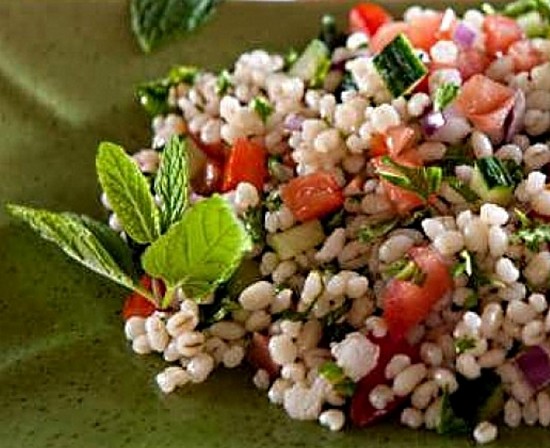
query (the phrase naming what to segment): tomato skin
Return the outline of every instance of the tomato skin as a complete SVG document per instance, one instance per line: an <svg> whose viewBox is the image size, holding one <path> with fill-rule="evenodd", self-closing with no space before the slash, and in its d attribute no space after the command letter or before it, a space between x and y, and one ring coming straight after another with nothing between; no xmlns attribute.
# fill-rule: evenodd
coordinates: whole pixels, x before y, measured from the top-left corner
<svg viewBox="0 0 550 448"><path fill-rule="evenodd" d="M413 17L409 22L409 31L406 33L412 44L415 48L419 48L428 52L434 44L440 39L440 30L443 14L439 13L425 13L421 15Z"/></svg>
<svg viewBox="0 0 550 448"><path fill-rule="evenodd" d="M385 8L377 4L368 2L358 4L349 11L348 19L350 31L353 32L363 32L372 37L382 25L391 22L392 17Z"/></svg>
<svg viewBox="0 0 550 448"><path fill-rule="evenodd" d="M487 53L494 56L498 53L506 53L511 45L515 42L520 40L523 36L523 32L516 20L499 15L489 15L485 17L483 24L483 30L486 36L486 45L485 45Z"/></svg>
<svg viewBox="0 0 550 448"><path fill-rule="evenodd" d="M332 174L324 172L317 172L307 175L294 178L281 188L281 197L285 205L290 209L297 220L304 221L320 218L341 208L344 202L344 196L342 191L336 180Z"/></svg>
<svg viewBox="0 0 550 448"><path fill-rule="evenodd" d="M457 67L464 81L466 81L476 74L483 74L491 63L491 57L486 53L475 48L468 48L460 51L457 60Z"/></svg>
<svg viewBox="0 0 550 448"><path fill-rule="evenodd" d="M393 279L388 283L383 293L384 309L384 317L388 325L389 333L396 339L402 338L416 325L420 323L430 312L433 306L452 288L453 280L446 263L438 252L428 247L415 247L409 251L409 255L425 274L424 282L419 286L411 282Z"/></svg>
<svg viewBox="0 0 550 448"><path fill-rule="evenodd" d="M544 60L543 54L537 49L533 45L529 40L521 40L512 44L508 50L508 54L513 60L515 73L529 71L536 66L542 64Z"/></svg>
<svg viewBox="0 0 550 448"><path fill-rule="evenodd" d="M380 27L376 33L371 39L369 43L369 47L372 52L376 54L383 50L391 41L401 33L407 34L409 29L409 25L404 22L400 21L390 22Z"/></svg>
<svg viewBox="0 0 550 448"><path fill-rule="evenodd" d="M391 386L392 380L386 379L385 374L386 367L394 355L401 354L408 355L414 363L418 358L418 347L412 346L404 339L396 340L388 335L381 338L377 338L372 335L368 335L367 338L380 347L380 353L377 365L372 371L358 382L356 389L351 401L350 414L351 421L357 426L366 426L371 425L381 420L398 408L407 400L407 397L397 397L381 410L374 408L370 402L369 395L373 388L382 384L386 384Z"/></svg>
<svg viewBox="0 0 550 448"><path fill-rule="evenodd" d="M203 143L199 136L195 134L191 134L189 135L195 144L207 157L222 161L226 158L228 152L225 144L221 141L217 143L211 144L207 144Z"/></svg>
<svg viewBox="0 0 550 448"><path fill-rule="evenodd" d="M238 138L231 150L225 165L222 187L222 191L226 192L236 188L240 182L247 182L253 184L261 193L264 182L268 176L266 152L262 146L245 138Z"/></svg>
<svg viewBox="0 0 550 448"><path fill-rule="evenodd" d="M156 310L156 306L150 301L136 292L132 292L126 299L123 307L122 314L124 320L127 320L131 317L135 316L144 317L148 317ZM143 288L147 290L152 290L152 279L147 275L143 275L140 280L140 283Z"/></svg>

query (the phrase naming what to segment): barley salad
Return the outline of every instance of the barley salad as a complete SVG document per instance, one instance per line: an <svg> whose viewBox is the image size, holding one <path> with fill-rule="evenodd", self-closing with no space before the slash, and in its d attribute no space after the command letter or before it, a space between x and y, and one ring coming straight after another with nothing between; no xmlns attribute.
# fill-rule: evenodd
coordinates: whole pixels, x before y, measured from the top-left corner
<svg viewBox="0 0 550 448"><path fill-rule="evenodd" d="M349 33L339 32L332 17L323 17L320 34L301 50L275 55L259 49L242 54L232 68L216 74L188 66L174 67L165 78L140 85L136 95L152 119L152 145L131 155L113 143L101 143L95 164L110 225L71 213L57 213L11 204L8 210L83 265L133 291L123 306L124 330L135 354L160 354L168 365L155 379L164 393L205 381L218 366L234 368L246 362L255 368L251 381L294 420L315 420L335 432L350 424L368 427L394 414L405 427L430 429L442 434L469 433L480 444L497 438L497 424L550 426L550 313L546 294L550 286L550 191L546 186L550 155L550 4L545 0L518 0L497 11L489 5L463 14L411 6L399 20L374 3L361 3L349 11Z"/></svg>

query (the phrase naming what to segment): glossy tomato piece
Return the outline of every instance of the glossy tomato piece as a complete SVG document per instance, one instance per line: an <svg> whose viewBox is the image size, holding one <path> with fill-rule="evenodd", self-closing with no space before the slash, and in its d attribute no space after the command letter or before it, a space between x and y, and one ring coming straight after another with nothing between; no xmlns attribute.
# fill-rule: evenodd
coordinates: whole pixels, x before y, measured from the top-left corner
<svg viewBox="0 0 550 448"><path fill-rule="evenodd" d="M426 13L413 17L409 22L409 28L406 34L415 48L419 48L429 52L431 48L440 38L440 30L443 14L434 12L426 12Z"/></svg>
<svg viewBox="0 0 550 448"><path fill-rule="evenodd" d="M453 280L446 262L438 252L428 247L415 247L408 253L425 275L424 281L420 286L412 282L391 279L383 292L384 314L390 333L394 338L398 339L404 336L416 325L423 321L430 312L435 304L452 288Z"/></svg>
<svg viewBox="0 0 550 448"><path fill-rule="evenodd" d="M256 332L252 336L247 354L247 361L256 369L261 369L266 370L272 380L276 379L281 367L274 362L270 355L268 346L269 344L269 337Z"/></svg>
<svg viewBox="0 0 550 448"><path fill-rule="evenodd" d="M387 10L378 4L372 3L360 3L351 9L348 16L350 31L353 32L363 32L372 37L382 25L391 22L392 17Z"/></svg>
<svg viewBox="0 0 550 448"><path fill-rule="evenodd" d="M406 23L401 21L395 22L390 22L380 27L374 36L370 39L369 46L370 50L374 53L378 53L382 50L401 33L407 34L410 26Z"/></svg>
<svg viewBox="0 0 550 448"><path fill-rule="evenodd" d="M483 75L473 75L462 87L455 103L458 108L474 125L479 130L495 138L499 135L502 135L504 125L507 117L514 105L515 99L515 91L504 85L494 81Z"/></svg>
<svg viewBox="0 0 550 448"><path fill-rule="evenodd" d="M475 48L470 48L466 49L462 49L459 53L457 60L457 67L460 72L463 79L465 81L477 74L483 74L491 63L492 59L487 53Z"/></svg>
<svg viewBox="0 0 550 448"><path fill-rule="evenodd" d="M508 51L508 55L512 58L515 72L522 72L529 71L536 66L542 64L544 61L544 55L528 40L522 40L516 42L511 45Z"/></svg>
<svg viewBox="0 0 550 448"><path fill-rule="evenodd" d="M414 363L418 358L418 347L412 346L404 339L397 340L388 335L382 338L376 338L371 335L367 336L371 342L379 345L380 349L380 353L377 365L371 372L359 381L351 401L350 414L350 418L353 423L358 426L366 426L371 425L383 419L401 406L407 399L407 397L397 397L389 403L385 408L380 410L373 407L369 399L369 395L373 388L382 384L391 385L392 380L387 380L385 376L385 370L392 357L398 354L404 354L410 357Z"/></svg>
<svg viewBox="0 0 550 448"><path fill-rule="evenodd" d="M122 314L124 320L128 320L131 316L147 317L153 313L156 309L156 306L150 301L136 292L132 292L126 299L123 307ZM152 281L150 277L145 275L140 278L140 283L143 288L150 291L152 290Z"/></svg>
<svg viewBox="0 0 550 448"><path fill-rule="evenodd" d="M523 38L523 32L515 19L498 15L489 15L485 17L483 24L483 31L485 32L486 40L485 46L488 53L493 56L499 53L506 53L511 45L515 42Z"/></svg>
<svg viewBox="0 0 550 448"><path fill-rule="evenodd" d="M232 147L225 166L222 188L224 192L234 189L241 182L248 182L255 186L260 193L263 189L264 183L268 176L266 151L262 146L245 138L239 138Z"/></svg>
<svg viewBox="0 0 550 448"><path fill-rule="evenodd" d="M411 147L415 140L416 134L414 129L408 126L403 125L399 125L391 128L386 131L386 143L389 155L393 158L397 160L401 154L405 154L405 150Z"/></svg>
<svg viewBox="0 0 550 448"><path fill-rule="evenodd" d="M333 175L325 172L318 172L298 177L293 179L281 188L281 196L284 204L290 209L297 220L302 221L306 221L323 217L341 208L344 202L344 197L341 189Z"/></svg>

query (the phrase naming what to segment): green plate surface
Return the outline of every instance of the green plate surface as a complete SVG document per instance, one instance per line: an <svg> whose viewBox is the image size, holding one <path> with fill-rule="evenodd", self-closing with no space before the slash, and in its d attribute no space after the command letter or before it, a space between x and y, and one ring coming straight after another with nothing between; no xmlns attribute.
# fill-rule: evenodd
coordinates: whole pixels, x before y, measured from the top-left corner
<svg viewBox="0 0 550 448"><path fill-rule="evenodd" d="M209 382L165 396L158 391L153 379L163 363L154 357L139 357L130 351L124 339L119 313L124 292L73 264L58 251L12 222L0 211L0 446L8 448L85 447L206 447L417 447L469 447L466 438L444 438L421 431L412 431L388 424L369 429L332 434L313 423L293 422L250 385L250 371L218 371ZM241 51L260 46L280 51L303 43L316 32L319 18L326 10L344 18L346 5L320 3L298 4L231 3L221 6L218 15L196 34L168 46L148 57L140 53L130 33L125 1L1 0L0 5L0 203L11 201L101 216L94 173L94 159L97 143L108 139L135 149L148 143L148 120L132 99L133 85L164 73L170 66L180 62L218 69L233 60ZM512 432L504 430L499 443L504 447L550 444L550 434L544 430L524 429ZM396 3L396 12L404 6Z"/></svg>

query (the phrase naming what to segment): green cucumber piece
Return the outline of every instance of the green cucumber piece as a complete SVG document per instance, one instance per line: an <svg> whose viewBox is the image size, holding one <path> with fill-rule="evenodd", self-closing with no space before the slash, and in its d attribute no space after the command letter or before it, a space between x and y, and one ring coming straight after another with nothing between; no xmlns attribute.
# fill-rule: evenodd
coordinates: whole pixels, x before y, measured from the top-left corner
<svg viewBox="0 0 550 448"><path fill-rule="evenodd" d="M289 73L290 76L298 77L313 87L321 87L324 80L324 77L330 67L330 52L326 44L317 39L313 39L308 45L303 52L290 68Z"/></svg>
<svg viewBox="0 0 550 448"><path fill-rule="evenodd" d="M397 98L412 91L415 87L427 74L429 71L415 51L407 37L403 34L400 34L392 41L377 55L373 59L374 66L392 95Z"/></svg>
<svg viewBox="0 0 550 448"><path fill-rule="evenodd" d="M267 242L276 252L281 260L289 259L307 250L315 247L324 241L325 235L320 221L316 220L312 220L280 233L270 234L267 238Z"/></svg>
<svg viewBox="0 0 550 448"><path fill-rule="evenodd" d="M483 201L505 206L511 202L513 195L514 183L505 167L500 160L494 157L486 157L477 160L475 166L470 185L471 190L478 194Z"/></svg>

